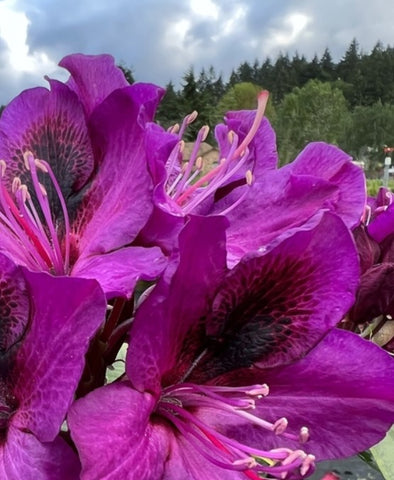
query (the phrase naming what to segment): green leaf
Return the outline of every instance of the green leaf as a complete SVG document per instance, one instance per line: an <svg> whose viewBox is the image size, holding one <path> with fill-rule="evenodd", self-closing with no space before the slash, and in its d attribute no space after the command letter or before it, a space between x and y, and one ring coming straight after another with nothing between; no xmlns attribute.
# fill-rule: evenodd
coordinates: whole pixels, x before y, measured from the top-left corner
<svg viewBox="0 0 394 480"><path fill-rule="evenodd" d="M120 349L116 358L113 364L108 367L106 373L106 383L112 383L120 377L125 373L125 359L128 345L125 342Z"/></svg>
<svg viewBox="0 0 394 480"><path fill-rule="evenodd" d="M394 480L394 454L393 456L394 448L394 425L386 435L386 437L378 444L371 448L371 451L380 469L382 474L386 480Z"/></svg>

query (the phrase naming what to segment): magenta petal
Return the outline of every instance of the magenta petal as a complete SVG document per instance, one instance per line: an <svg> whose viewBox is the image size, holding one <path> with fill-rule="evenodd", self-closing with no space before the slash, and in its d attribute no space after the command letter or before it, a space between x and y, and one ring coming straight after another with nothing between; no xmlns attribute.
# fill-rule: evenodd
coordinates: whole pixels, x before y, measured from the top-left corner
<svg viewBox="0 0 394 480"><path fill-rule="evenodd" d="M98 158L102 158L101 164L92 185L81 206L80 227L83 233L80 244L80 253L84 256L111 251L132 242L147 221L153 209L152 196L153 184L147 168L145 150L145 123L150 121L160 96L159 88L148 85L134 85L114 92L93 112L90 123L92 135Z"/></svg>
<svg viewBox="0 0 394 480"><path fill-rule="evenodd" d="M394 279L394 263L388 263L384 262L373 266L362 275L360 286L357 293L357 297L349 316L351 321L355 323L363 324L371 321L375 318L382 314L394 316L394 293L393 289Z"/></svg>
<svg viewBox="0 0 394 480"><path fill-rule="evenodd" d="M64 277L53 277L47 274L24 271L30 291L34 316L31 320L28 333L21 344L16 357L16 375L13 391L19 402L19 407L12 419L12 424L17 428L30 430L42 441L52 441L58 432L71 402L85 363L84 357L92 337L105 318L106 304L103 292L96 281Z"/></svg>
<svg viewBox="0 0 394 480"><path fill-rule="evenodd" d="M276 135L267 118L264 118L251 142L248 146L249 152L248 168L252 168L255 175L263 175L269 170L277 168L278 158L276 143ZM249 111L236 111L228 112L225 117L227 128L226 134L218 128L215 132L221 149L221 158L225 157L229 147L227 133L231 131L235 132L239 138L240 145L250 130L256 115L256 111L253 110Z"/></svg>
<svg viewBox="0 0 394 480"><path fill-rule="evenodd" d="M260 448L274 448L280 446L288 446L292 448L300 448L315 455L318 461L331 458L340 458L353 455L368 448L381 440L394 421L394 378L392 374L394 366L394 359L379 347L347 331L333 330L303 359L293 364L263 371L256 370L249 380L265 382L270 386L270 394L260 402L253 414L272 422L285 416L289 423L288 432L297 435L300 428L306 426L310 431L310 440L303 444L287 439L283 436L271 435L252 426L242 425L228 427L236 438ZM231 419L227 419L228 426Z"/></svg>
<svg viewBox="0 0 394 480"><path fill-rule="evenodd" d="M338 197L327 204L330 209L339 215L350 229L358 225L363 214L366 202L366 194L365 177L361 168L353 164L349 155L333 145L326 144L322 142L315 142L307 145L295 160L284 168L289 170L295 175L311 175L328 181L339 188Z"/></svg>
<svg viewBox="0 0 394 480"><path fill-rule="evenodd" d="M67 83L69 87L77 93L81 102L84 106L86 114L90 115L94 108L106 98L114 90L129 85L121 69L115 66L114 59L111 55L91 55L73 54L65 57L60 61L59 65L67 69L72 74Z"/></svg>
<svg viewBox="0 0 394 480"><path fill-rule="evenodd" d="M221 367L232 365L234 369L255 364L261 368L285 364L300 358L343 318L353 303L359 277L358 259L352 237L344 224L336 215L326 213L296 230L288 237L279 241L265 253L254 253L245 257L227 276L214 300L210 317L207 321L206 333L221 343L221 353L217 361L213 360L220 372Z"/></svg>
<svg viewBox="0 0 394 480"><path fill-rule="evenodd" d="M321 210L324 204L336 195L337 188L325 180L309 176L296 176L284 173L280 170L266 174L250 188L250 192L239 208L233 209L227 216L231 222L228 232L228 261L230 266L234 265L244 254L251 250L255 250L268 244L279 235L301 225L314 215L317 211ZM221 210L229 205L223 204L218 204L215 211Z"/></svg>
<svg viewBox="0 0 394 480"><path fill-rule="evenodd" d="M127 373L135 388L141 391L148 390L157 393L161 388L161 376L177 364L177 356L185 341L188 331L196 325L199 319L208 313L209 301L225 272L225 229L228 221L223 217L192 217L179 236L180 254L180 263L174 274L175 264L170 264L157 286L139 308L133 326L127 358Z"/></svg>
<svg viewBox="0 0 394 480"><path fill-rule="evenodd" d="M78 480L80 471L80 464L77 455L64 440L58 437L52 442L48 443L40 443L33 434L21 432L11 427L7 435L7 442L0 448L0 475L2 480Z"/></svg>
<svg viewBox="0 0 394 480"><path fill-rule="evenodd" d="M94 167L93 155L82 107L76 95L66 86L56 81L51 81L51 91L40 87L24 91L9 104L2 114L0 122L0 158L6 160L7 168L5 174L9 186L11 186L13 178L18 175L25 184L31 184L30 175L27 171L24 163L23 154L27 151L31 151L36 158L47 161L50 165L61 186L63 195L67 199L76 190L82 187L90 176ZM47 185L49 197L51 202L51 188Z"/></svg>
<svg viewBox="0 0 394 480"><path fill-rule="evenodd" d="M369 235L378 243L382 242L385 238L394 233L394 203L392 203L387 209L377 215L375 219L368 225L367 230Z"/></svg>
<svg viewBox="0 0 394 480"><path fill-rule="evenodd" d="M106 254L98 255L79 259L72 270L71 275L77 277L96 279L100 284L108 299L118 296L130 297L138 280L155 280L164 269L167 263L166 259L158 247L147 248L139 247L128 247Z"/></svg>
<svg viewBox="0 0 394 480"><path fill-rule="evenodd" d="M148 394L141 394L130 388L128 384L116 383L96 390L74 403L69 412L68 421L73 439L77 447L82 465L82 472L81 479L86 480L149 480L162 478L164 465L169 453L170 430L159 423L150 423L150 416L154 407L154 398Z"/></svg>
<svg viewBox="0 0 394 480"><path fill-rule="evenodd" d="M165 474L164 478L172 480L200 480L204 478L211 480L245 480L248 478L245 473L228 470L221 468L208 461L186 441L180 434L172 444L171 453L166 463L165 470ZM201 476L204 471L204 477ZM257 479L258 477L251 477Z"/></svg>

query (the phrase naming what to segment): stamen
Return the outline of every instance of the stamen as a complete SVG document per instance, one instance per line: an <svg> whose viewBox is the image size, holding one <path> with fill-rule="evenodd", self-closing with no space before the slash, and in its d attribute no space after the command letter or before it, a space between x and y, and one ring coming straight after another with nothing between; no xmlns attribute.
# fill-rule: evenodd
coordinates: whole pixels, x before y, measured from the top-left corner
<svg viewBox="0 0 394 480"><path fill-rule="evenodd" d="M314 456L306 454L303 450L293 450L286 448L281 448L265 451L250 447L230 438L202 420L194 412L201 408L207 407L212 411L224 411L243 418L273 433L297 440L297 436L284 433L288 423L285 418L281 418L273 424L245 412L250 406L253 397L259 400L268 394L268 385L255 385L244 387L232 387L209 385L198 385L190 383L181 383L165 388L157 407L156 413L165 417L204 458L217 466L225 469L243 472L248 477L254 479L261 478L255 473L262 472L285 479L289 473L297 473L302 476L306 475L313 468ZM304 436L307 430L304 426L299 435Z"/></svg>
<svg viewBox="0 0 394 480"><path fill-rule="evenodd" d="M310 437L309 430L308 428L304 426L305 427L301 427L299 435L299 439L300 443L306 443L309 439Z"/></svg>
<svg viewBox="0 0 394 480"><path fill-rule="evenodd" d="M19 177L13 178L11 186L11 192L14 196L16 203L5 188L3 179L6 171L6 163L0 159L0 205L3 211L0 215L0 228L6 227L11 234L15 237L16 243L24 248L15 253L20 256L25 254L25 260L30 267L53 271L58 274L65 274L69 268L69 249L70 225L66 205L60 188L49 164L43 160L35 159L32 153L28 151L24 153L23 158L26 169L30 174L36 200L40 208L42 215L38 213L34 204L27 186L22 183ZM60 246L57 229L52 218L51 207L48 200L48 194L43 184L39 181L38 170L43 173L49 175L61 205L64 217L65 235L65 261L63 258ZM44 217L45 225L41 222Z"/></svg>
<svg viewBox="0 0 394 480"><path fill-rule="evenodd" d="M19 177L15 177L13 180L11 189L13 194L19 189L21 185L21 181Z"/></svg>
<svg viewBox="0 0 394 480"><path fill-rule="evenodd" d="M5 168L1 167L0 194L0 204L4 213L0 215L1 220L9 229L16 238L23 246L29 254L27 261L30 263L33 258L42 268L43 264L42 261L43 259L47 267L51 267L51 259L46 250L44 249L40 240L34 232L29 224L20 212L9 194L5 188L2 180L5 173ZM32 243L36 249L36 251L32 248ZM39 256L35 255L37 250Z"/></svg>
<svg viewBox="0 0 394 480"><path fill-rule="evenodd" d="M172 125L174 126L169 127L167 131L170 133L175 134L179 132L180 126L178 123L176 124Z"/></svg>
<svg viewBox="0 0 394 480"><path fill-rule="evenodd" d="M232 141L230 150L226 159L215 168L182 193L177 200L178 205L182 205L198 188L212 179L212 181L206 189L199 195L197 199L192 200L184 209L185 213L188 213L218 188L222 185L236 173L246 161L248 157L247 145L251 142L262 120L268 95L266 99L265 96L259 96L258 109L250 131L238 149L237 144L238 138L234 131L230 137ZM249 135L251 131L254 135Z"/></svg>
<svg viewBox="0 0 394 480"><path fill-rule="evenodd" d="M276 435L280 435L284 433L287 428L288 424L288 420L284 417L279 419L274 423L273 431L274 431Z"/></svg>
<svg viewBox="0 0 394 480"><path fill-rule="evenodd" d="M179 184L176 194L174 196L175 201L183 191L187 181L188 180L194 166L201 143L205 140L209 132L209 126L203 126L199 131L196 141L195 141L193 149L182 180Z"/></svg>
<svg viewBox="0 0 394 480"><path fill-rule="evenodd" d="M37 163L32 155L27 157L29 165L36 196L50 233L50 238L55 254L53 258L55 271L58 274L64 274L64 268L60 246L57 235L56 229L53 223L50 207L47 194L44 187L44 190L39 181L37 171Z"/></svg>
<svg viewBox="0 0 394 480"><path fill-rule="evenodd" d="M65 236L64 234L65 242L65 254L64 265L65 273L68 273L69 269L70 251L70 236L71 230L68 212L66 203L63 196L61 189L53 172L47 161L41 160L41 162L46 169L51 179L61 204L63 214L65 230Z"/></svg>

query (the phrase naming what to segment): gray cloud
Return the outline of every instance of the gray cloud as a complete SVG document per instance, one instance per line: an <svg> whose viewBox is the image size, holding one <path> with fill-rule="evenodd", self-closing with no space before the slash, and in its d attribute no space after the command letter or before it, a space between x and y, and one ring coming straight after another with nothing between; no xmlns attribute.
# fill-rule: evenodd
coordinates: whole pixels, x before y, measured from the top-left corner
<svg viewBox="0 0 394 480"><path fill-rule="evenodd" d="M328 46L336 61L340 59L352 39L356 37L365 51L369 51L379 39L385 44L392 42L391 27L394 10L393 0L349 0L345 2L341 0L253 0L211 0L217 7L217 18L202 8L196 13L188 0L149 0L142 2L138 0L115 0L108 2L101 0L71 0L67 2L56 0L16 0L14 8L25 13L30 23L28 30L27 42L30 56L40 59L44 54L53 67L63 56L73 52L96 54L105 52L113 54L117 60L132 68L137 80L150 81L164 85L170 80L178 83L190 65L194 65L196 71L212 65L226 76L243 61L263 60L267 55L274 59L280 51L305 53L310 59L316 52L320 56ZM22 88L43 83L41 70L38 74L14 71L7 59L7 46L0 38L0 103L5 103ZM298 19L307 18L306 25L298 32L289 19L293 15L299 15Z"/></svg>

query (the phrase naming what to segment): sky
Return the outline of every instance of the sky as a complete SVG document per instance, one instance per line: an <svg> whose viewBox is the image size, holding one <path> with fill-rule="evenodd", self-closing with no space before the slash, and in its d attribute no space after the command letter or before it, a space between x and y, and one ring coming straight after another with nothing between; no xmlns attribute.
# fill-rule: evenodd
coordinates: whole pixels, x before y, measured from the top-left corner
<svg viewBox="0 0 394 480"><path fill-rule="evenodd" d="M353 38L357 39L362 50L368 54L379 39L385 45L394 46L394 0L146 0L0 0L0 105L8 102L24 89L46 84L44 76L65 80L68 73L56 66L63 56L78 52L90 54L111 53L117 62L132 69L135 79L164 86L170 81L179 86L183 75L192 65L196 73L211 65L227 80L230 73L244 61L264 60L269 56L273 61L280 52L305 54L309 60L316 54L320 57L327 46L336 62L340 60Z"/></svg>

